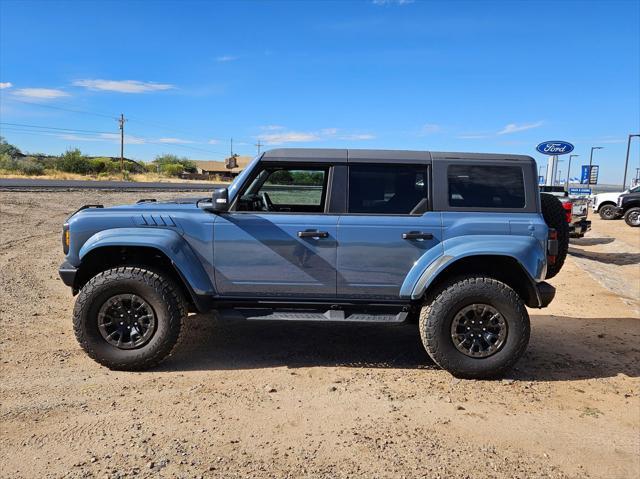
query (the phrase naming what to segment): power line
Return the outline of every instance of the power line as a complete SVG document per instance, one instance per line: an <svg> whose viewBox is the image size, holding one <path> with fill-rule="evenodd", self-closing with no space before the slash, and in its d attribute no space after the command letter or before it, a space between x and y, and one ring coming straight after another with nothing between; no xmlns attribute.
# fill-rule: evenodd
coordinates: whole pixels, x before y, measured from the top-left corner
<svg viewBox="0 0 640 479"><path fill-rule="evenodd" d="M44 130L66 131L69 132L77 132L96 133L103 134L101 133L110 134L114 131L108 132L110 131L102 131L92 130L76 129L55 127L39 125L34 125L18 123L0 122L0 125L5 125L30 128Z"/></svg>
<svg viewBox="0 0 640 479"><path fill-rule="evenodd" d="M78 113L114 119L118 118L115 116L102 113L94 112L83 110L74 109L51 105L39 103L26 101L13 98L10 100L13 101L33 106L58 110L76 113Z"/></svg>

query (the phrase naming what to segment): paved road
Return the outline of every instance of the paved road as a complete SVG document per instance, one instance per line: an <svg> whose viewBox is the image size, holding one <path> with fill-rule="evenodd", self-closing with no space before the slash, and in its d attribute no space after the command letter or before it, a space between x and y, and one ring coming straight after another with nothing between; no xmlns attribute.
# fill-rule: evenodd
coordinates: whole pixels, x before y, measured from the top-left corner
<svg viewBox="0 0 640 479"><path fill-rule="evenodd" d="M210 191L218 187L225 186L212 183L181 183L147 182L107 181L77 180L58 180L36 179L6 179L0 178L0 190L11 190L15 191L26 190L30 191L41 190L71 190L84 189L117 190L132 191L130 190L163 191Z"/></svg>

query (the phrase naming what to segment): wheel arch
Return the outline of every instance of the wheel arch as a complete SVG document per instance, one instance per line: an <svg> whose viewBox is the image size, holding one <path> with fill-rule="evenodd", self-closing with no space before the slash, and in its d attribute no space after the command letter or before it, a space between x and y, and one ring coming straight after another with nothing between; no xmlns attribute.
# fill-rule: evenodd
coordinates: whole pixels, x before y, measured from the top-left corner
<svg viewBox="0 0 640 479"><path fill-rule="evenodd" d="M126 228L103 231L89 238L79 251L78 271L74 283L74 290L78 290L92 277L102 271L120 266L139 266L167 273L181 287L186 298L200 311L205 311L210 308L207 303L214 293L213 285L196 254L182 237L174 231L158 229L146 229L143 234L137 229Z"/></svg>
<svg viewBox="0 0 640 479"><path fill-rule="evenodd" d="M508 285L521 297L527 306L534 307L540 307L540 300L536 288L536 283L519 260L512 256L504 254L476 254L457 258L444 255L434 262L428 269L433 267L434 271L422 285L417 285L412 295L413 300L423 302L449 282L455 278L460 278L466 276L483 276L498 280Z"/></svg>
<svg viewBox="0 0 640 479"><path fill-rule="evenodd" d="M602 207L605 206L609 205L613 206L617 206L616 202L615 202L611 200L606 200L598 204L598 207L597 212L599 212Z"/></svg>

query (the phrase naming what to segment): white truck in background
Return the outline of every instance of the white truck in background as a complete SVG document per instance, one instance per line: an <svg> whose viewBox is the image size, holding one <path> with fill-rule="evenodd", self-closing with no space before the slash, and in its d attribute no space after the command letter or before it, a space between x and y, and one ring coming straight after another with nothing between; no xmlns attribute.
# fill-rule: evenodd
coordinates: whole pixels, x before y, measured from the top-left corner
<svg viewBox="0 0 640 479"><path fill-rule="evenodd" d="M617 201L619 196L623 194L640 192L640 185L639 185L622 192L601 193L593 196L592 202L592 206L594 213L598 213L603 220L612 220L620 217L617 207Z"/></svg>

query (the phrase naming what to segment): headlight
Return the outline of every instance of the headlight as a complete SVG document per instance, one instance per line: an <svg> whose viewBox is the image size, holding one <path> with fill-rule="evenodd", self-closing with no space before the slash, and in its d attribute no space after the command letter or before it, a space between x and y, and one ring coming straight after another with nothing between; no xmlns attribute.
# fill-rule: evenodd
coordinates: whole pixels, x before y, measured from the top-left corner
<svg viewBox="0 0 640 479"><path fill-rule="evenodd" d="M69 225L70 224L66 223L63 226L63 232L62 239L63 251L65 255L69 253L70 238Z"/></svg>

